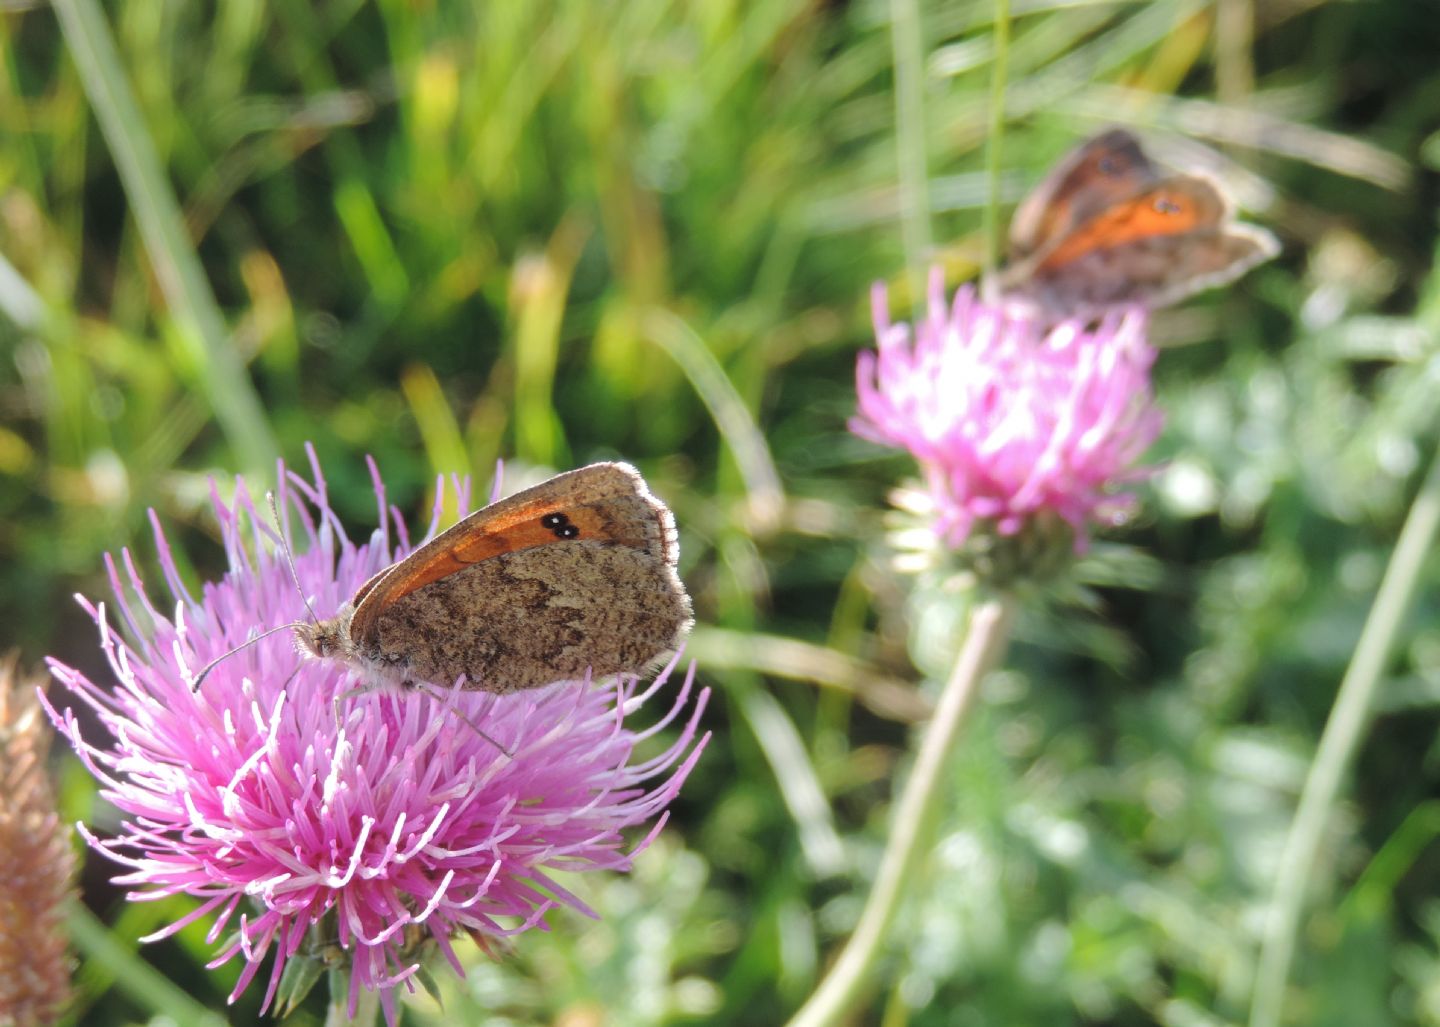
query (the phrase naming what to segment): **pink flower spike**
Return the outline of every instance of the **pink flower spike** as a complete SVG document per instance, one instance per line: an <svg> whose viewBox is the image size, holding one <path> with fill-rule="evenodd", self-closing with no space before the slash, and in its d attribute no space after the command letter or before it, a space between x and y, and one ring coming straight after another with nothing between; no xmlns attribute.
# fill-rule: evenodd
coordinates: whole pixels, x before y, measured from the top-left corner
<svg viewBox="0 0 1440 1027"><path fill-rule="evenodd" d="M1146 316L1138 309L1090 328L1072 321L1049 328L981 301L967 285L946 302L942 271L931 272L927 315L914 325L891 323L883 285L872 291L877 350L860 354L857 365L858 412L850 424L855 433L874 442L908 450L919 463L933 509L934 533L948 548L960 549L979 527L997 536L1016 536L1041 521L1068 525L1074 551L1084 550L1091 526L1111 524L1131 498L1117 489L1145 473L1134 465L1160 431L1162 417L1153 404L1149 373L1156 354L1145 338Z"/></svg>
<svg viewBox="0 0 1440 1027"><path fill-rule="evenodd" d="M135 901L190 895L199 906L149 937L158 941L207 914L219 916L208 938L219 947L212 967L238 957L245 961L232 1001L255 979L271 954L264 1006L295 1000L282 980L289 960L318 958L349 969L352 1009L362 989L378 993L389 1023L397 1017L395 987L412 989L423 951L438 948L459 968L447 940L465 932L509 937L539 925L552 905L592 913L564 889L537 890L549 871L629 870L634 855L649 844L707 741L698 724L708 693L692 689L693 674L671 684L674 661L648 686L632 678L572 681L506 696L454 689L442 693L374 691L346 699L338 732L331 701L357 684L343 665L298 657L288 633L270 635L219 663L195 692L194 673L214 658L265 629L310 616L274 543L277 534L240 481L232 505L213 501L231 570L190 596L157 520L151 518L173 621L148 601L129 555L107 561L115 603L79 602L94 617L115 682L96 683L56 658L49 661L54 676L111 734L109 741L85 738L71 708L45 704L51 719L121 814L117 836L101 839L80 827L90 846L126 869L116 881L133 887ZM360 546L343 533L312 452L313 481L285 472L277 495L297 543L296 570L305 597L324 616L408 550L402 524L385 522ZM659 755L637 760L633 750L653 732L647 724L629 726L642 705L668 687L672 709L651 720L675 724L676 741ZM457 713L506 743L513 759L479 735ZM372 464L377 506L383 520L391 511ZM106 619L107 604L125 630L116 632ZM469 483L458 492L463 514Z"/></svg>

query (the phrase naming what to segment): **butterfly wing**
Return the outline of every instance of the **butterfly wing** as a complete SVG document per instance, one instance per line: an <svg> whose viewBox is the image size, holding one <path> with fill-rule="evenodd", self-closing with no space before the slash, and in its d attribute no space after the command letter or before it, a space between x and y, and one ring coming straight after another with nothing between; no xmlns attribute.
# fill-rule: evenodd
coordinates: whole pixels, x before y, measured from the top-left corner
<svg viewBox="0 0 1440 1027"><path fill-rule="evenodd" d="M1198 291L1228 282L1279 251L1278 243L1269 231L1229 221L1229 206L1215 182L1198 175L1177 175L1160 181L1122 202L1108 207L1021 264L1005 270L1001 290L1007 301L1019 300L1052 319L1093 316L1123 305L1161 306Z"/></svg>
<svg viewBox="0 0 1440 1027"><path fill-rule="evenodd" d="M1129 132L1118 128L1101 133L1072 150L1032 193L1018 207L1011 223L1009 237L1009 261L1020 261L1049 246L1104 210L1131 197L1159 181L1162 176L1144 152L1137 138Z"/></svg>
<svg viewBox="0 0 1440 1027"><path fill-rule="evenodd" d="M352 630L361 635L373 625L375 610L425 585L459 571L472 564L507 553L577 538L598 539L646 551L673 567L678 557L678 542L671 513L649 490L638 471L626 463L596 463L552 478L476 511L368 581L351 600L356 609Z"/></svg>
<svg viewBox="0 0 1440 1027"><path fill-rule="evenodd" d="M405 667L409 678L449 685L464 674L468 687L505 694L583 676L588 669L596 678L618 673L641 673L679 647L691 623L690 603L671 566L654 554L616 544L582 539L506 553L471 565L391 601L375 616L375 640L385 659Z"/></svg>
<svg viewBox="0 0 1440 1027"><path fill-rule="evenodd" d="M576 597L625 611L650 654L627 669L638 670L673 647L690 627L690 601L676 571L678 543L671 512L651 494L637 470L624 463L600 463L562 474L475 512L373 579L356 594L349 633L360 650L387 662L408 661L420 678L449 684L464 671L448 672L469 660L477 671L495 672L494 662L509 649L517 649L532 615L535 630L551 640L538 647L550 653L562 635L577 652L584 648L579 635L557 623L584 625L596 617L578 618L561 605L548 621L534 609L541 568L554 568L544 590L559 596L568 570L580 575L569 586ZM596 655L595 674L601 674L607 646L628 652L626 639L607 641L597 636L588 643ZM615 573L598 592L593 567L634 573ZM515 671L514 678L536 684L534 668ZM569 667L553 666L547 682L567 675ZM422 664L439 673L432 679L419 671ZM646 631L644 621L660 616ZM496 605L514 609L506 615Z"/></svg>

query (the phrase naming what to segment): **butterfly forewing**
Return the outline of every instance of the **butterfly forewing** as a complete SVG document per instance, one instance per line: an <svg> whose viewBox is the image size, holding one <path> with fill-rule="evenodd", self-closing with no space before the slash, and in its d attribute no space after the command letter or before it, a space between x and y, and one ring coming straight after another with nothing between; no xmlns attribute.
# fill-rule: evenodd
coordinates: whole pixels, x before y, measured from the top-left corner
<svg viewBox="0 0 1440 1027"><path fill-rule="evenodd" d="M379 611L392 602L432 582L443 580L469 566L513 552L580 539L602 540L642 551L674 567L677 547L672 515L649 491L640 475L629 464L599 463L565 473L485 507L445 531L372 580L356 595L351 631L358 642L371 638Z"/></svg>
<svg viewBox="0 0 1440 1027"><path fill-rule="evenodd" d="M1226 216L1226 203L1212 182L1193 176L1176 176L1146 189L1125 202L1108 207L1037 255L1033 266L1036 271L1055 272L1098 251L1114 250L1162 237L1181 236L1215 228Z"/></svg>
<svg viewBox="0 0 1440 1027"><path fill-rule="evenodd" d="M1012 219L1009 236L1009 259L1013 262L1021 260L1053 244L1108 207L1126 200L1160 179L1161 175L1132 134L1122 129L1112 129L1093 138L1072 151L1021 204Z"/></svg>

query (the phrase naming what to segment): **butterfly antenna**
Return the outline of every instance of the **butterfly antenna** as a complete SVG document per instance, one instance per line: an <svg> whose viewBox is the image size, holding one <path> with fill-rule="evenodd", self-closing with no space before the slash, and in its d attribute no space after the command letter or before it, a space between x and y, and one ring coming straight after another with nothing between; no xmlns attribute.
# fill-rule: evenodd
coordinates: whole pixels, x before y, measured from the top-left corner
<svg viewBox="0 0 1440 1027"><path fill-rule="evenodd" d="M287 630L291 630L301 625L297 623L290 623L271 628L251 637L212 660L204 666L192 683L192 691L198 691L205 679L216 666L224 660L269 636Z"/></svg>
<svg viewBox="0 0 1440 1027"><path fill-rule="evenodd" d="M509 759L513 760L515 754L513 750L506 747L479 727L472 719L457 707L449 703L449 695L443 690L438 690L428 683L422 682L414 683L424 692L443 704L450 706L450 712L457 716L473 731L481 738L495 747Z"/></svg>
<svg viewBox="0 0 1440 1027"><path fill-rule="evenodd" d="M305 607L311 618L312 622L318 626L319 620L309 602L304 589L300 582L289 544L280 519L275 493L267 490L266 496L279 537L281 549L295 585Z"/></svg>

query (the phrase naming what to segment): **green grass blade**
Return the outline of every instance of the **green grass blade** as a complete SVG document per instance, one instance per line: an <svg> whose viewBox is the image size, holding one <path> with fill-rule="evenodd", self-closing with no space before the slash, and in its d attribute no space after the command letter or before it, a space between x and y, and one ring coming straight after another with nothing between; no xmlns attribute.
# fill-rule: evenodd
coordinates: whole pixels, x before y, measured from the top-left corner
<svg viewBox="0 0 1440 1027"><path fill-rule="evenodd" d="M279 449L244 365L229 343L227 330L196 253L186 233L181 212L126 79L110 30L96 0L57 0L54 5L72 58L118 169L150 259L171 311L192 353L193 372L233 450L248 471L269 475Z"/></svg>
<svg viewBox="0 0 1440 1027"><path fill-rule="evenodd" d="M1358 748L1371 721L1374 703L1405 619L1413 605L1427 557L1440 530L1440 455L1438 451L1405 523L1322 734L1280 862L1258 967L1250 1020L1251 1027L1277 1027L1281 1023L1292 962L1316 856Z"/></svg>
<svg viewBox="0 0 1440 1027"><path fill-rule="evenodd" d="M85 906L75 903L70 909L66 925L75 948L89 961L103 965L111 975L116 988L146 1011L169 1018L172 1022L197 1025L201 1027L224 1027L225 1019L205 1008L115 937Z"/></svg>
<svg viewBox="0 0 1440 1027"><path fill-rule="evenodd" d="M986 147L987 201L984 211L986 272L993 272L999 264L1002 246L1002 238L999 213L1003 132L1005 127L1005 93L1007 84L1010 28L1010 0L995 0L994 46L989 117L989 134Z"/></svg>
<svg viewBox="0 0 1440 1027"><path fill-rule="evenodd" d="M784 491L767 442L741 397L714 356L688 323L669 311L656 308L644 320L645 335L668 353L681 368L711 415L735 459L747 489L751 517L757 527L774 524L783 506Z"/></svg>
<svg viewBox="0 0 1440 1027"><path fill-rule="evenodd" d="M45 303L19 272L4 256L0 254L0 311L17 327L26 331L38 331L42 328L45 314Z"/></svg>
<svg viewBox="0 0 1440 1027"><path fill-rule="evenodd" d="M728 690L770 764L783 800L795 822L800 846L811 869L820 878L831 876L846 870L847 857L816 769L793 721L775 697L748 678L742 683L737 679Z"/></svg>
<svg viewBox="0 0 1440 1027"><path fill-rule="evenodd" d="M925 294L925 265L931 257L932 240L928 183L929 179L924 100L925 52L918 0L891 0L891 34L893 54L897 157L901 203L901 230L911 293L917 300Z"/></svg>

